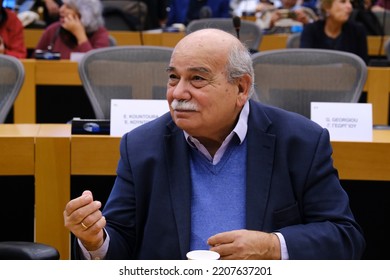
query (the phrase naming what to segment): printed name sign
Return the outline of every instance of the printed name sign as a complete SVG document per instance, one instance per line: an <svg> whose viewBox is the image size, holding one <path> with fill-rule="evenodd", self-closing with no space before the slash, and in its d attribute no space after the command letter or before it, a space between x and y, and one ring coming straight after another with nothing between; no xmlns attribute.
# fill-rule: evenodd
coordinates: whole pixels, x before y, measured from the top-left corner
<svg viewBox="0 0 390 280"><path fill-rule="evenodd" d="M115 136L121 136L127 132L141 125L157 118L169 111L168 101L164 100L147 100L133 99L129 100L125 99L111 99L110 135Z"/></svg>
<svg viewBox="0 0 390 280"><path fill-rule="evenodd" d="M372 141L373 133L372 104L331 102L311 102L311 119L323 127L329 130L331 141Z"/></svg>

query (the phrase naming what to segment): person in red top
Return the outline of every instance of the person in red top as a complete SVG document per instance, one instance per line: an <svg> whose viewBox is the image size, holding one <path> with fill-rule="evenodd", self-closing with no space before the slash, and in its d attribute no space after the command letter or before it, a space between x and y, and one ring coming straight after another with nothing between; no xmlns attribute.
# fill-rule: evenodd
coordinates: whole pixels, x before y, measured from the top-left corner
<svg viewBox="0 0 390 280"><path fill-rule="evenodd" d="M72 52L87 52L93 49L109 46L109 35L107 30L104 26L104 21L102 15L102 6L99 0L64 0L63 4L60 8L60 20L49 25L41 37L35 49L35 51L39 50L56 52L60 53L62 59L69 59Z"/></svg>
<svg viewBox="0 0 390 280"><path fill-rule="evenodd" d="M5 8L3 8L3 0L0 0L0 54L4 54L16 57L17 58L27 58L27 50L24 41L23 26L21 22L13 11Z"/></svg>

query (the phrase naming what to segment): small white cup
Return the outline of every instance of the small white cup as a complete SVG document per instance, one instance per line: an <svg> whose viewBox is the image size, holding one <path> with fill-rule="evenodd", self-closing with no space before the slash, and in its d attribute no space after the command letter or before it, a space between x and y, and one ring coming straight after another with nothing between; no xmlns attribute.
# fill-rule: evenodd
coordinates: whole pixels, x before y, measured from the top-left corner
<svg viewBox="0 0 390 280"><path fill-rule="evenodd" d="M188 260L216 260L220 259L220 257L219 253L213 251L207 250L195 250L188 252L186 255Z"/></svg>

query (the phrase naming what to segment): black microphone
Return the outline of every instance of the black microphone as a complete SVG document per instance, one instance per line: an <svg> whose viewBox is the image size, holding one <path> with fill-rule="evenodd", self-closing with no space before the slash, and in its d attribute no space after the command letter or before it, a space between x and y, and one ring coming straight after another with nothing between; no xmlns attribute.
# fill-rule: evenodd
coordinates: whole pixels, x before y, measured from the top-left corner
<svg viewBox="0 0 390 280"><path fill-rule="evenodd" d="M199 19L204 19L213 17L212 16L212 11L210 7L206 5L207 6L203 6L199 11Z"/></svg>
<svg viewBox="0 0 390 280"><path fill-rule="evenodd" d="M139 26L137 26L139 33L141 47L142 46L144 45L144 35L143 37L144 21L142 20L146 20L142 17L144 16L141 9L141 1L139 0L137 2L138 15L139 19Z"/></svg>
<svg viewBox="0 0 390 280"><path fill-rule="evenodd" d="M239 16L234 16L233 19L233 25L236 31L237 38L240 39L239 32L240 32L241 20Z"/></svg>

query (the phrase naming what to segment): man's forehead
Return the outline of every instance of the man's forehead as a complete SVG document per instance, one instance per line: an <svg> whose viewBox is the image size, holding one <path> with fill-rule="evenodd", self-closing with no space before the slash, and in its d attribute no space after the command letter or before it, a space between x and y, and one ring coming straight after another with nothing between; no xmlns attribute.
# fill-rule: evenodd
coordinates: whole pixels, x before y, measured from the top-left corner
<svg viewBox="0 0 390 280"><path fill-rule="evenodd" d="M210 48L217 48L222 49L227 47L231 45L231 44L238 39L231 34L224 31L216 29L210 29L206 29L202 29L194 32L187 35L182 39L179 42L175 48L197 48L197 49L201 48L205 49Z"/></svg>
<svg viewBox="0 0 390 280"><path fill-rule="evenodd" d="M174 66L175 65L170 65L169 67L168 65L167 71L178 71L182 70L190 72L197 72L206 73L210 73L212 72L210 68L203 66L191 66L183 67L182 69Z"/></svg>

